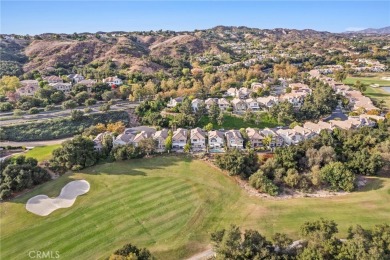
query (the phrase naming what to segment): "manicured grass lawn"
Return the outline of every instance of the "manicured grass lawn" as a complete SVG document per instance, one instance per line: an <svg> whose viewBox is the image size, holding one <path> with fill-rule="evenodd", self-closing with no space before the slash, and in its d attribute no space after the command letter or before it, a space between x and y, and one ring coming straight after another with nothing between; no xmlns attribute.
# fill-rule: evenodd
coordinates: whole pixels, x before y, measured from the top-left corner
<svg viewBox="0 0 390 260"><path fill-rule="evenodd" d="M257 124L253 122L244 122L243 117L239 116L235 116L230 114L225 114L224 117L224 121L222 125L214 125L214 128L231 129L237 129L251 127L258 128L275 127L279 125L275 119L273 118L268 117L267 113L262 113L261 115L261 119L259 124ZM203 127L209 123L210 121L208 116L204 116L196 126Z"/></svg>
<svg viewBox="0 0 390 260"><path fill-rule="evenodd" d="M343 81L345 82L343 83L350 85L356 84L354 83L359 80L361 82L365 84L367 84L367 88L363 95L365 95L378 102L384 99L385 103L385 104L388 109L390 108L390 93L380 88L374 88L369 86L372 84L378 84L381 86L390 86L390 81L384 80L381 79L382 76L388 76L390 75L380 74L380 76L366 77L347 77L347 79Z"/></svg>
<svg viewBox="0 0 390 260"><path fill-rule="evenodd" d="M41 146L35 147L31 150L30 150L24 155L27 157L32 157L38 160L39 161L49 160L50 159L52 155L52 151L60 147L62 145L58 144L55 144L57 145Z"/></svg>
<svg viewBox="0 0 390 260"><path fill-rule="evenodd" d="M381 79L381 77L377 76L373 76L371 77L347 77L344 81L345 84L353 85L357 81L359 81L365 84L369 85L373 84L377 84L381 86L390 86L390 81ZM390 76L388 75L387 75L388 77Z"/></svg>
<svg viewBox="0 0 390 260"><path fill-rule="evenodd" d="M390 218L390 178L372 178L372 182L362 191L343 196L328 198L307 198L280 200L251 197L236 184L234 180L202 161L172 156L103 164L88 169L80 173L68 174L42 185L33 191L18 198L1 204L0 237L0 259L26 259L29 250L59 251L62 259L94 259L107 257L110 253L124 244L130 242L142 247L147 247L160 259L182 259L204 249L209 243L210 233L234 223L244 228L253 228L268 236L276 232L285 232L297 239L299 226L306 221L322 217L335 220L339 225L340 235L345 237L348 226L360 223L364 227L370 227L379 223L388 223ZM37 216L25 211L25 201L38 194L57 196L64 185L73 179L86 179L92 186L87 194L80 196L72 207L58 210L46 217Z"/></svg>

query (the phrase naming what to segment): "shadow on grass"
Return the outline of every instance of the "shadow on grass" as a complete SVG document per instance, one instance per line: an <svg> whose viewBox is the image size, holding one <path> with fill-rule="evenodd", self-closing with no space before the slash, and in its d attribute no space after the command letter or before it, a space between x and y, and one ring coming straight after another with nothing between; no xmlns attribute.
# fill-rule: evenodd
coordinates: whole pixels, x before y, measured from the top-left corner
<svg viewBox="0 0 390 260"><path fill-rule="evenodd" d="M370 177L366 178L367 182L365 185L357 190L355 191L358 192L365 192L382 189L384 186L384 180L377 177Z"/></svg>

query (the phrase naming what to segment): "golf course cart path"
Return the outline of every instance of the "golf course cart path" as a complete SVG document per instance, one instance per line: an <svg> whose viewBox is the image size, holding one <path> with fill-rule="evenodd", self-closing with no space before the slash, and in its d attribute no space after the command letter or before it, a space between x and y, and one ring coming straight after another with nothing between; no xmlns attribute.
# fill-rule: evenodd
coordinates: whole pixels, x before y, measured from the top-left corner
<svg viewBox="0 0 390 260"><path fill-rule="evenodd" d="M56 210L60 208L66 208L71 207L74 203L77 197L86 193L89 191L90 187L89 183L85 180L79 180L70 182L63 187L59 196L55 198L50 198L45 195L38 195L31 198L27 201L26 205L26 209L31 212L37 215L42 216L46 216Z"/></svg>

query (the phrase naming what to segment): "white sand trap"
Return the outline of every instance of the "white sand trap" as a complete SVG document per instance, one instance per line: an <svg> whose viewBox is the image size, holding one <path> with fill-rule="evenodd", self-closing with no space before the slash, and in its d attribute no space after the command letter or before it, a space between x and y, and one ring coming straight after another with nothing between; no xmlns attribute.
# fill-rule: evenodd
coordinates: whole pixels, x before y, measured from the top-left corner
<svg viewBox="0 0 390 260"><path fill-rule="evenodd" d="M382 77L381 79L390 81L390 77Z"/></svg>
<svg viewBox="0 0 390 260"><path fill-rule="evenodd" d="M84 180L76 180L78 181L73 181L67 184L63 187L59 196L55 198L50 198L45 195L38 195L31 198L27 201L26 205L26 209L31 212L37 215L44 216L48 215L54 211L60 208L67 208L72 206L79 195L82 195L88 192L90 188L90 186L88 182Z"/></svg>

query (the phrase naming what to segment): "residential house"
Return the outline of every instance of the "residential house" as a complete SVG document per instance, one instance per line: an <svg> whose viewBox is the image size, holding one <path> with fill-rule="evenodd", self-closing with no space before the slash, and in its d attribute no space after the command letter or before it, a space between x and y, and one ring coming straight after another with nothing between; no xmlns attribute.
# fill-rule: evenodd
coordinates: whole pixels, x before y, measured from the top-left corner
<svg viewBox="0 0 390 260"><path fill-rule="evenodd" d="M245 99L249 97L249 96L252 91L250 89L243 87L241 88L240 88L236 94L236 97L241 99Z"/></svg>
<svg viewBox="0 0 390 260"><path fill-rule="evenodd" d="M177 105L182 103L184 98L182 97L179 97L175 98L171 98L168 103L167 106L168 107L176 107Z"/></svg>
<svg viewBox="0 0 390 260"><path fill-rule="evenodd" d="M310 129L304 128L298 125L294 127L293 130L298 133L303 137L303 141L304 140L310 139L316 136L317 135L316 132L311 131Z"/></svg>
<svg viewBox="0 0 390 260"><path fill-rule="evenodd" d="M24 86L30 86L39 87L39 82L36 80L24 80L20 81L21 85Z"/></svg>
<svg viewBox="0 0 390 260"><path fill-rule="evenodd" d="M179 128L175 131L174 131L172 139L172 147L175 149L183 149L187 142L187 138L188 132L187 130L182 128Z"/></svg>
<svg viewBox="0 0 390 260"><path fill-rule="evenodd" d="M251 88L253 92L256 92L260 89L262 89L266 87L267 86L261 83L255 82L251 84Z"/></svg>
<svg viewBox="0 0 390 260"><path fill-rule="evenodd" d="M230 148L243 149L243 146L244 140L239 130L230 130L226 132L225 135L227 142L227 146Z"/></svg>
<svg viewBox="0 0 390 260"><path fill-rule="evenodd" d="M153 135L153 139L156 140L157 144L157 150L161 151L165 150L165 143L168 136L168 129L161 129L163 130L156 131Z"/></svg>
<svg viewBox="0 0 390 260"><path fill-rule="evenodd" d="M205 100L205 105L207 110L211 109L210 108L213 104L217 104L218 100L217 98L209 98Z"/></svg>
<svg viewBox="0 0 390 260"><path fill-rule="evenodd" d="M106 83L111 86L111 85L115 85L118 86L123 84L122 80L116 76L114 77L110 77L103 79L103 83Z"/></svg>
<svg viewBox="0 0 390 260"><path fill-rule="evenodd" d="M61 78L57 76L50 76L42 78L50 84L53 83L63 83L63 82L62 78Z"/></svg>
<svg viewBox="0 0 390 260"><path fill-rule="evenodd" d="M66 77L73 83L76 84L85 79L82 75L78 74L71 74Z"/></svg>
<svg viewBox="0 0 390 260"><path fill-rule="evenodd" d="M293 106L293 107L297 108L301 107L302 104L305 96L308 94L306 93L287 93L280 96L280 98L281 101L286 101L290 102Z"/></svg>
<svg viewBox="0 0 390 260"><path fill-rule="evenodd" d="M319 133L323 130L329 131L333 130L333 129L332 125L328 123L323 121L319 121L318 123L309 122L305 122L303 126L303 128L307 129L317 134L321 134Z"/></svg>
<svg viewBox="0 0 390 260"><path fill-rule="evenodd" d="M191 146L192 150L205 150L206 148L206 134L201 128L197 127L198 128L191 129L190 134L190 138Z"/></svg>
<svg viewBox="0 0 390 260"><path fill-rule="evenodd" d="M276 131L278 135L279 135L284 139L284 143L287 145L293 145L297 144L302 141L303 141L303 139L302 135L296 132L292 129L279 129Z"/></svg>
<svg viewBox="0 0 390 260"><path fill-rule="evenodd" d="M237 95L237 89L235 88L229 88L226 93L227 96L236 97Z"/></svg>
<svg viewBox="0 0 390 260"><path fill-rule="evenodd" d="M199 107L199 105L203 103L203 100L196 98L197 99L193 99L191 102L192 109L195 113L198 109Z"/></svg>
<svg viewBox="0 0 390 260"><path fill-rule="evenodd" d="M257 100L259 107L263 107L268 109L270 108L278 103L278 98L274 96L270 96L266 97L258 97Z"/></svg>
<svg viewBox="0 0 390 260"><path fill-rule="evenodd" d="M247 107L247 109L255 110L259 110L260 109L259 104L256 99L250 98L245 100Z"/></svg>
<svg viewBox="0 0 390 260"><path fill-rule="evenodd" d="M124 132L124 133L118 135L113 142L113 145L114 147L122 145L133 144L133 141L136 135L133 133L127 132L129 133Z"/></svg>
<svg viewBox="0 0 390 260"><path fill-rule="evenodd" d="M140 142L141 141L148 138L152 138L154 133L157 131L153 130L155 129L148 131L142 131L137 134L134 138L133 141L132 141L135 147L138 147Z"/></svg>
<svg viewBox="0 0 390 260"><path fill-rule="evenodd" d="M66 94L67 94L71 91L72 87L71 83L50 83L49 85L56 89L57 90L64 92Z"/></svg>
<svg viewBox="0 0 390 260"><path fill-rule="evenodd" d="M105 133L100 133L93 139L94 145L94 149L98 151L101 151L103 147L103 139L107 136L111 136L109 137L113 138L111 132L103 132Z"/></svg>
<svg viewBox="0 0 390 260"><path fill-rule="evenodd" d="M231 101L233 108L234 111L237 112L243 112L247 110L247 105L245 101L237 98L236 98Z"/></svg>
<svg viewBox="0 0 390 260"><path fill-rule="evenodd" d="M35 92L39 89L39 87L35 85L27 85L16 89L16 92L18 96L34 96Z"/></svg>
<svg viewBox="0 0 390 260"><path fill-rule="evenodd" d="M364 125L363 121L358 118L349 117L347 120L340 121L338 120L330 120L329 123L334 127L335 127L346 130L355 129L363 126Z"/></svg>
<svg viewBox="0 0 390 260"><path fill-rule="evenodd" d="M272 149L272 148L279 147L283 146L284 142L283 136L282 138L275 130L268 128L266 128L260 131L264 137L271 137L270 141L268 146Z"/></svg>
<svg viewBox="0 0 390 260"><path fill-rule="evenodd" d="M221 151L222 148L224 148L225 142L225 137L223 132L218 130L213 130L215 131L210 131L208 134L208 140L209 148L212 150L217 150Z"/></svg>
<svg viewBox="0 0 390 260"><path fill-rule="evenodd" d="M92 89L92 87L96 85L97 81L95 80L87 79L85 79L80 81L76 84L81 85L83 85L87 87L87 92L90 93Z"/></svg>
<svg viewBox="0 0 390 260"><path fill-rule="evenodd" d="M252 148L263 147L264 145L263 143L264 137L260 132L259 130L251 128L246 128L246 132Z"/></svg>
<svg viewBox="0 0 390 260"><path fill-rule="evenodd" d="M230 106L230 105L229 101L224 98L219 98L217 104L218 102L218 105L221 111L226 111Z"/></svg>
<svg viewBox="0 0 390 260"><path fill-rule="evenodd" d="M289 85L290 89L291 87L292 93L305 93L310 94L312 91L308 85L301 83L292 83L290 84Z"/></svg>

